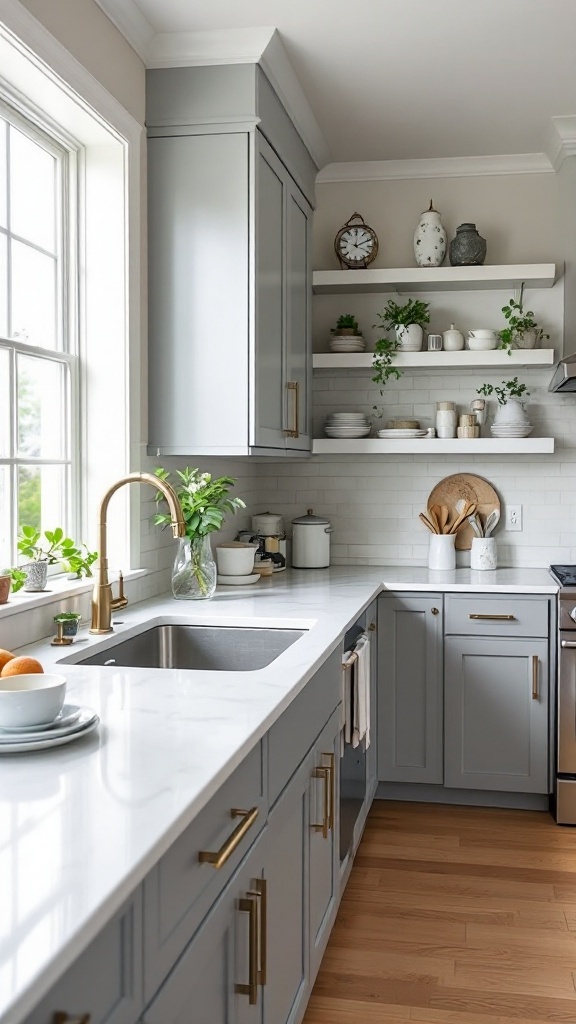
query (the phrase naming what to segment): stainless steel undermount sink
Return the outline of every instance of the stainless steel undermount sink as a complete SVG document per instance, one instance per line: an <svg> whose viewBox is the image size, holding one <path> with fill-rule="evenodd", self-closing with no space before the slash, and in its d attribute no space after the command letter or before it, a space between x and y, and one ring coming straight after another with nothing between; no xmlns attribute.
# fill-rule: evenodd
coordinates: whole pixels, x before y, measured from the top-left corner
<svg viewBox="0 0 576 1024"><path fill-rule="evenodd" d="M96 651L92 651L84 657L68 657L59 661L73 664L125 667L168 668L215 671L255 671L268 666L305 633L303 629L190 625L180 623L155 625L125 639L107 641Z"/></svg>

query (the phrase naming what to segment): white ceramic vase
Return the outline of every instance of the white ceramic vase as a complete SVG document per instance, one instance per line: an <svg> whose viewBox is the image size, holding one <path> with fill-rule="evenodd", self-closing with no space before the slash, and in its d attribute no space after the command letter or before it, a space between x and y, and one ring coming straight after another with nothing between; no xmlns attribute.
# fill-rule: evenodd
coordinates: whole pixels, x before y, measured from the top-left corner
<svg viewBox="0 0 576 1024"><path fill-rule="evenodd" d="M529 419L521 401L519 399L509 398L505 404L498 404L497 410L494 420L494 425L516 425L520 426L529 424Z"/></svg>
<svg viewBox="0 0 576 1024"><path fill-rule="evenodd" d="M431 199L429 208L422 214L414 235L414 252L417 265L423 267L437 267L441 266L445 258L447 246L447 234L441 222L440 213L434 209Z"/></svg>
<svg viewBox="0 0 576 1024"><path fill-rule="evenodd" d="M456 560L455 553L455 542L456 538L455 534L431 534L429 542L429 556L428 565L431 570L450 571L455 569Z"/></svg>
<svg viewBox="0 0 576 1024"><path fill-rule="evenodd" d="M407 351L420 351L422 347L423 333L423 327L417 324L411 324L406 326L401 325L396 327L396 336L400 350Z"/></svg>
<svg viewBox="0 0 576 1024"><path fill-rule="evenodd" d="M478 570L487 571L496 569L497 565L497 560L496 541L494 537L475 537L472 539L470 567L474 570Z"/></svg>

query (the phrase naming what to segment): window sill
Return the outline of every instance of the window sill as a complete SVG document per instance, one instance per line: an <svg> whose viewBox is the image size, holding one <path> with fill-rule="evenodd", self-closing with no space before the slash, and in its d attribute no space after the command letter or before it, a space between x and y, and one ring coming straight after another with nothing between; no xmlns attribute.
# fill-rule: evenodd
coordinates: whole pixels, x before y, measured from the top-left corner
<svg viewBox="0 0 576 1024"><path fill-rule="evenodd" d="M0 605L0 619L6 618L12 615L33 610L70 597L76 597L91 592L95 581L95 577L70 580L63 575L49 578L47 590L40 592L26 592L22 589L15 594L10 594L9 601L5 604ZM145 569L133 569L123 572L125 582L145 576L149 571Z"/></svg>

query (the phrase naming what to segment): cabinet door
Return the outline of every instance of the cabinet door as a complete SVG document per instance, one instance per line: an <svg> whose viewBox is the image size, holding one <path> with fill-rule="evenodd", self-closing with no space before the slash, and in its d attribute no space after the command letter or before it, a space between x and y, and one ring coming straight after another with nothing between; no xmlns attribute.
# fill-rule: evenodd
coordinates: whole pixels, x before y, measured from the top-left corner
<svg viewBox="0 0 576 1024"><path fill-rule="evenodd" d="M549 677L547 641L488 638L463 638L449 637L446 642L445 701L445 785L449 787L531 793L548 793L548 701Z"/></svg>
<svg viewBox="0 0 576 1024"><path fill-rule="evenodd" d="M378 631L378 776L381 781L442 784L443 778L443 704L442 595L400 597L385 597L379 598Z"/></svg>
<svg viewBox="0 0 576 1024"><path fill-rule="evenodd" d="M282 794L270 816L266 836L266 858L267 948L265 984L263 990L265 1024L287 1024L300 1018L309 993L307 909L308 903L308 809L310 759L306 758Z"/></svg>
<svg viewBox="0 0 576 1024"><path fill-rule="evenodd" d="M144 1024L223 1024L262 1024L263 1008L261 979L255 972L260 969L265 930L265 909L262 905L263 898L259 891L263 874L263 843L261 838L239 868L188 946L143 1016ZM251 977L254 983L252 1003L247 990ZM252 927L254 941L251 946L249 933Z"/></svg>
<svg viewBox="0 0 576 1024"><path fill-rule="evenodd" d="M341 712L339 707L331 717L315 744L310 763L309 888L310 974L310 982L314 983L336 914L339 885L339 776Z"/></svg>
<svg viewBox="0 0 576 1024"><path fill-rule="evenodd" d="M252 329L253 375L251 444L263 447L284 448L286 440L284 430L287 412L286 396L284 392L285 366L284 342L286 325L285 265L286 253L285 222L285 169L268 145L257 137L255 143L255 188L254 312Z"/></svg>
<svg viewBox="0 0 576 1024"><path fill-rule="evenodd" d="M286 425L289 431L286 437L286 447L291 450L311 451L311 276L310 261L312 212L304 197L294 183L289 179L286 190L286 239L287 243L286 264L286 376L285 385L287 408Z"/></svg>

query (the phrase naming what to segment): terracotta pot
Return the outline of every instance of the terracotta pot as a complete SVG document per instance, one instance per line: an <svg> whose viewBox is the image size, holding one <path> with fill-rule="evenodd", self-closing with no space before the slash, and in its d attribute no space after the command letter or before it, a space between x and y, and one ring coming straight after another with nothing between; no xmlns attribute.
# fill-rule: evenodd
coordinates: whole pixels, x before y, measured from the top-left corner
<svg viewBox="0 0 576 1024"><path fill-rule="evenodd" d="M8 602L11 586L11 577L8 575L0 575L0 604L6 603Z"/></svg>

